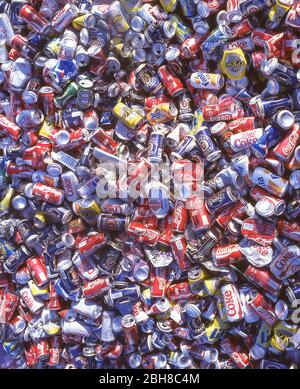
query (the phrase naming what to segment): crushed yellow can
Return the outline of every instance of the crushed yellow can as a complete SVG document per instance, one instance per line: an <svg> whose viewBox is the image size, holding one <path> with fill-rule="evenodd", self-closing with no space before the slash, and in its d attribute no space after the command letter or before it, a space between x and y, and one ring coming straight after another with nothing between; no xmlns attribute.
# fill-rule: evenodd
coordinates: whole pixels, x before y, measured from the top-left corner
<svg viewBox="0 0 300 389"><path fill-rule="evenodd" d="M129 128L134 130L138 128L143 124L144 120L142 116L129 107L124 104L120 102L120 103L116 104L113 109L113 115Z"/></svg>
<svg viewBox="0 0 300 389"><path fill-rule="evenodd" d="M226 75L229 79L234 80L238 80L242 79L245 75L247 67L247 61L245 57L244 52L239 47L234 49L229 49L224 51L222 59L219 65L221 72Z"/></svg>

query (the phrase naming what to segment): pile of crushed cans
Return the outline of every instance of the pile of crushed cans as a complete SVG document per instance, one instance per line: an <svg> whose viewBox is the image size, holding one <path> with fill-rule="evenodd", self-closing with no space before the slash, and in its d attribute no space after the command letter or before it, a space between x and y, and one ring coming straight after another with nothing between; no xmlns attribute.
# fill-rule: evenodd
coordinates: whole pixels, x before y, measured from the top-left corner
<svg viewBox="0 0 300 389"><path fill-rule="evenodd" d="M300 0L127 0L99 2L91 0L0 0L0 367L22 369L67 368L218 369L287 369L300 367ZM127 190L130 183L139 191L137 197ZM163 181L162 164L170 168Z"/></svg>

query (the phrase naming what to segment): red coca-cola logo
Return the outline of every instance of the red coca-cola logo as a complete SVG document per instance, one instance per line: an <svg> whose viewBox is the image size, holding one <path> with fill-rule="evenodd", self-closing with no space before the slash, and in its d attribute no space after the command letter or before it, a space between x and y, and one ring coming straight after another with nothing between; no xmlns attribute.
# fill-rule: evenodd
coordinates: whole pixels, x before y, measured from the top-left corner
<svg viewBox="0 0 300 389"><path fill-rule="evenodd" d="M176 224L180 224L182 221L182 213L184 206L183 208L183 204L179 203L177 207L175 208L174 219L174 223Z"/></svg>
<svg viewBox="0 0 300 389"><path fill-rule="evenodd" d="M229 126L230 128L239 126L243 124L247 124L249 122L249 118L245 118L246 117L242 118L236 119L230 123L229 122ZM252 120L251 117L250 119Z"/></svg>
<svg viewBox="0 0 300 389"><path fill-rule="evenodd" d="M226 307L227 312L228 316L232 316L232 317L236 316L237 312L236 306L234 300L234 296L231 290L226 290L224 294L225 301Z"/></svg>
<svg viewBox="0 0 300 389"><path fill-rule="evenodd" d="M229 254L234 250L236 249L236 245L232 244L234 245L230 245L222 247L218 247L216 250L216 254Z"/></svg>
<svg viewBox="0 0 300 389"><path fill-rule="evenodd" d="M107 204L105 204L105 206L103 208L104 211L108 213L121 213L121 207L117 205Z"/></svg>
<svg viewBox="0 0 300 389"><path fill-rule="evenodd" d="M142 302L137 302L137 303L133 305L133 316L135 317L139 315L142 310L141 303Z"/></svg>
<svg viewBox="0 0 300 389"><path fill-rule="evenodd" d="M24 291L22 295L22 298L26 304L29 308L32 308L34 304L34 302L32 298L29 293L30 292Z"/></svg>
<svg viewBox="0 0 300 389"><path fill-rule="evenodd" d="M50 362L55 363L59 360L60 352L61 351L57 348L52 348L51 351L51 357Z"/></svg>
<svg viewBox="0 0 300 389"><path fill-rule="evenodd" d="M299 138L299 134L295 132L292 132L288 138L288 142L285 147L284 145L282 148L282 151L285 156L289 156L292 152L294 149L295 145L296 145Z"/></svg>
<svg viewBox="0 0 300 389"><path fill-rule="evenodd" d="M160 291L164 291L165 289L166 284L166 280L164 278L160 277L159 276L157 280L158 282L158 287Z"/></svg>
<svg viewBox="0 0 300 389"><path fill-rule="evenodd" d="M228 47L231 49L236 48L247 48L248 44L247 46L247 41L245 40L240 40L242 41L233 42L229 44L228 43Z"/></svg>
<svg viewBox="0 0 300 389"><path fill-rule="evenodd" d="M145 238L149 238L147 239L151 240L155 239L157 234L153 231L152 230L139 227L134 226L132 230L132 232L136 235Z"/></svg>

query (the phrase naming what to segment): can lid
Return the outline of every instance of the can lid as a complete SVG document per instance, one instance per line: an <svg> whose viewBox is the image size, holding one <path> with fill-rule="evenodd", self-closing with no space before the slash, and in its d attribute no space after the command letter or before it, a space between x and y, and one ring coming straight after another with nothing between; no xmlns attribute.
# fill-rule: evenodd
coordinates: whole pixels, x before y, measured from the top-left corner
<svg viewBox="0 0 300 389"><path fill-rule="evenodd" d="M47 173L52 176L56 177L60 175L62 172L63 171L62 166L56 163L49 163L47 166Z"/></svg>
<svg viewBox="0 0 300 389"><path fill-rule="evenodd" d="M261 64L261 71L267 76L271 76L278 62L278 58L274 57L272 58L271 58L267 61L263 61Z"/></svg>
<svg viewBox="0 0 300 389"><path fill-rule="evenodd" d="M81 44L85 46L88 44L89 40L89 33L87 29L88 28L82 28L79 35Z"/></svg>
<svg viewBox="0 0 300 389"><path fill-rule="evenodd" d="M146 59L147 55L145 50L141 48L137 48L139 49L133 50L133 58L136 62L140 62L141 63L146 61Z"/></svg>
<svg viewBox="0 0 300 389"><path fill-rule="evenodd" d="M25 197L18 195L12 199L12 205L14 209L20 211L26 208L27 204L27 199Z"/></svg>
<svg viewBox="0 0 300 389"><path fill-rule="evenodd" d="M24 188L24 192L25 196L29 198L33 198L33 193L32 195L34 185L33 183L29 183L27 184L26 184Z"/></svg>
<svg viewBox="0 0 300 389"><path fill-rule="evenodd" d="M224 24L223 25L219 25L219 28L223 35L227 37L231 37L229 36L233 33L232 32L231 28L228 25Z"/></svg>
<svg viewBox="0 0 300 389"><path fill-rule="evenodd" d="M170 21L165 21L163 24L163 31L165 35L168 39L170 39L175 36L176 30L176 28L175 23L174 23Z"/></svg>
<svg viewBox="0 0 300 389"><path fill-rule="evenodd" d="M90 28L95 26L96 22L96 17L92 14L86 14L84 18L84 23L86 28Z"/></svg>
<svg viewBox="0 0 300 389"><path fill-rule="evenodd" d="M230 173L233 184L239 191L242 191L243 187L244 189L245 181L242 175L238 174L236 171L232 170L230 170Z"/></svg>
<svg viewBox="0 0 300 389"><path fill-rule="evenodd" d="M193 21L193 26L195 30L198 34L202 35L206 34L209 30L210 29L209 25L206 21L202 20L197 20Z"/></svg>
<svg viewBox="0 0 300 389"><path fill-rule="evenodd" d="M93 81L92 81L88 79L84 79L80 80L78 84L79 88L86 89L92 89L94 84Z"/></svg>
<svg viewBox="0 0 300 389"><path fill-rule="evenodd" d="M235 10L233 10L229 12L228 13L227 17L229 22L236 23L240 22L242 20L243 16L241 12L237 9Z"/></svg>
<svg viewBox="0 0 300 389"><path fill-rule="evenodd" d="M142 360L142 356L138 353L133 352L135 353L130 354L128 361L129 364L132 369L138 368L141 364Z"/></svg>
<svg viewBox="0 0 300 389"><path fill-rule="evenodd" d="M38 234L34 234L30 236L26 239L25 243L27 247L28 246L30 248L34 248L34 246L38 244L40 240L40 236Z"/></svg>
<svg viewBox="0 0 300 389"><path fill-rule="evenodd" d="M295 189L300 189L300 170L296 170L291 173L289 180L290 185Z"/></svg>
<svg viewBox="0 0 300 389"><path fill-rule="evenodd" d="M171 47L168 47L165 53L165 59L170 62L172 62L179 58L180 54L180 49L178 47L174 46L169 46Z"/></svg>
<svg viewBox="0 0 300 389"><path fill-rule="evenodd" d="M52 58L48 59L47 59L44 64L45 67L51 70L53 70L58 63L59 63L58 59Z"/></svg>
<svg viewBox="0 0 300 389"><path fill-rule="evenodd" d="M119 60L115 57L109 56L106 61L107 69L112 72L118 72L120 70L121 66Z"/></svg>
<svg viewBox="0 0 300 389"><path fill-rule="evenodd" d="M165 43L161 42L156 42L152 45L151 49L154 55L160 56L165 54L167 47L167 45Z"/></svg>
<svg viewBox="0 0 300 389"><path fill-rule="evenodd" d="M288 110L281 110L277 115L277 122L280 127L285 130L286 130L290 129L293 125L295 121L295 117L294 117L293 113Z"/></svg>
<svg viewBox="0 0 300 389"><path fill-rule="evenodd" d="M255 205L255 210L260 216L267 217L271 217L274 213L274 205L272 202L265 199L261 199L263 200L259 200Z"/></svg>
<svg viewBox="0 0 300 389"><path fill-rule="evenodd" d="M185 311L189 316L193 318L200 317L201 313L201 312L197 305L196 304L188 303L185 307Z"/></svg>
<svg viewBox="0 0 300 389"><path fill-rule="evenodd" d="M210 12L209 9L208 4L204 1L200 0L197 5L197 12L198 16L202 18L206 18L208 17Z"/></svg>
<svg viewBox="0 0 300 389"><path fill-rule="evenodd" d="M22 98L25 103L30 104L34 104L38 101L38 97L37 93L36 93L32 91L25 90L22 94Z"/></svg>
<svg viewBox="0 0 300 389"><path fill-rule="evenodd" d="M71 260L69 259L62 259L64 260L59 260L57 264L57 269L58 271L62 271L67 269L73 266L73 264Z"/></svg>
<svg viewBox="0 0 300 389"><path fill-rule="evenodd" d="M62 239L61 237L63 243L66 248L72 248L74 246L75 240L71 233L66 233L62 235ZM70 210L69 212L71 212Z"/></svg>
<svg viewBox="0 0 300 389"><path fill-rule="evenodd" d="M64 130L60 130L55 134L55 138L57 143L59 146L63 146L68 144L70 140L70 133L68 131Z"/></svg>
<svg viewBox="0 0 300 389"><path fill-rule="evenodd" d="M169 322L167 321L161 321L156 323L157 328L162 332L172 332L172 328Z"/></svg>
<svg viewBox="0 0 300 389"><path fill-rule="evenodd" d="M284 320L287 318L288 312L288 307L287 303L283 300L280 300L276 303L275 308L275 313L276 317L280 320Z"/></svg>
<svg viewBox="0 0 300 389"><path fill-rule="evenodd" d="M143 31L143 30L145 26L145 22L142 17L141 17L137 15L133 17L131 21L131 27L134 32L139 32Z"/></svg>
<svg viewBox="0 0 300 389"><path fill-rule="evenodd" d="M113 83L108 87L107 91L107 95L112 98L117 97L119 95L120 91L120 87L119 83L115 82Z"/></svg>
<svg viewBox="0 0 300 389"><path fill-rule="evenodd" d="M140 266L136 267L133 269L133 273L134 277L137 282L141 282L145 281L148 277L149 273L149 267L145 265L146 266Z"/></svg>
<svg viewBox="0 0 300 389"><path fill-rule="evenodd" d="M277 95L279 93L280 89L280 84L277 80L273 79L269 79L267 83L266 87L268 94L273 95Z"/></svg>
<svg viewBox="0 0 300 389"><path fill-rule="evenodd" d="M146 39L145 40L145 35L141 33L134 33L131 37L131 42L132 46L136 49L140 49L144 47Z"/></svg>
<svg viewBox="0 0 300 389"><path fill-rule="evenodd" d="M275 207L274 211L277 216L281 215L284 211L286 207L286 204L284 200L280 200L282 201L278 201L278 202L275 206Z"/></svg>
<svg viewBox="0 0 300 389"><path fill-rule="evenodd" d="M77 46L76 42L73 37L71 37L67 36L62 39L60 45L61 43L61 47L67 50L69 50L75 48Z"/></svg>
<svg viewBox="0 0 300 389"><path fill-rule="evenodd" d="M228 126L226 122L219 122L215 124L210 128L210 131L213 136L220 136L224 135L227 131L228 130Z"/></svg>
<svg viewBox="0 0 300 389"><path fill-rule="evenodd" d="M220 13L219 11L216 17L216 21L218 25L226 25L230 23L232 21L230 20L229 20L228 16L229 16L227 12L225 10L221 10Z"/></svg>
<svg viewBox="0 0 300 389"><path fill-rule="evenodd" d="M61 224L66 224L70 222L72 220L73 216L73 214L71 210L67 210L64 214L61 221L63 223ZM69 245L71 244L71 242L69 239ZM68 248L70 247L66 245L64 245ZM74 243L71 247L70 248L73 247Z"/></svg>

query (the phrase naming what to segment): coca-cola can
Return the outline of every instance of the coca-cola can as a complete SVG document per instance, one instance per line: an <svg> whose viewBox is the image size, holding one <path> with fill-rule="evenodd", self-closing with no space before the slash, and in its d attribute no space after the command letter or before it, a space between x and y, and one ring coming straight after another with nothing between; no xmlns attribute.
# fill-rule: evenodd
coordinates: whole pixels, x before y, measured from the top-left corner
<svg viewBox="0 0 300 389"><path fill-rule="evenodd" d="M185 201L181 199L176 199L174 210L172 216L171 230L175 232L179 232L183 233L185 230L187 224L188 212L185 206Z"/></svg>
<svg viewBox="0 0 300 389"><path fill-rule="evenodd" d="M49 340L49 349L50 355L49 360L47 363L48 366L57 366L59 363L62 347L62 341L60 336L51 336Z"/></svg>
<svg viewBox="0 0 300 389"><path fill-rule="evenodd" d="M288 161L292 156L296 147L299 142L300 136L300 127L298 123L297 123L293 125L292 129L288 131L287 135L283 138L283 140L278 143L273 150L274 155L278 158L283 161Z"/></svg>
<svg viewBox="0 0 300 389"><path fill-rule="evenodd" d="M175 300L181 300L188 299L194 296L189 287L189 282L187 281L182 281L184 282L175 283L170 286L167 291L167 296L170 301Z"/></svg>
<svg viewBox="0 0 300 389"><path fill-rule="evenodd" d="M239 244L229 244L231 245L219 246L215 247L212 252L212 257L214 265L218 267L219 266L227 266L235 263L240 261L243 257L242 253L241 253Z"/></svg>
<svg viewBox="0 0 300 389"><path fill-rule="evenodd" d="M8 118L1 114L0 117L0 128L1 132L8 136L9 136L15 141L17 141L21 134L21 128L13 122L8 119Z"/></svg>
<svg viewBox="0 0 300 389"><path fill-rule="evenodd" d="M50 358L50 351L49 346L48 339L39 339L35 345L35 351L36 357L38 361L44 361Z"/></svg>
<svg viewBox="0 0 300 389"><path fill-rule="evenodd" d="M234 284L226 284L221 288L221 292L226 312L227 320L230 322L235 322L240 320L243 319L244 315L243 309L239 295L239 293L237 289Z"/></svg>
<svg viewBox="0 0 300 389"><path fill-rule="evenodd" d="M249 357L248 353L246 353L240 344L236 344L233 340L233 339L227 336L223 338L220 344L220 349L222 353L226 354L230 357L231 357L235 364L239 369L243 369L247 367L249 364Z"/></svg>
<svg viewBox="0 0 300 389"><path fill-rule="evenodd" d="M64 199L65 195L64 191L61 190L56 188L45 185L41 183L30 183L25 186L24 193L27 197L31 198L34 197L45 202L57 205L61 205Z"/></svg>
<svg viewBox="0 0 300 389"><path fill-rule="evenodd" d="M150 284L151 292L151 296L157 298L165 296L167 284L166 273L166 268L162 267L157 267L155 268L153 267L150 274L150 279L151 283Z"/></svg>
<svg viewBox="0 0 300 389"><path fill-rule="evenodd" d="M34 29L37 33L42 34L46 34L49 30L51 26L50 25L49 21L46 19L34 9L31 5L27 4L26 4L20 9L19 14L20 18L21 18Z"/></svg>
<svg viewBox="0 0 300 389"><path fill-rule="evenodd" d="M150 228L141 223L133 221L128 224L127 231L128 235L130 236L140 243L143 243L152 246L156 245L158 241L160 235L159 231L156 230L152 228Z"/></svg>
<svg viewBox="0 0 300 389"><path fill-rule="evenodd" d="M100 233L94 232L89 235L81 240L78 245L78 249L80 253L84 256L89 256L102 247L107 244L107 237L104 233Z"/></svg>
<svg viewBox="0 0 300 389"><path fill-rule="evenodd" d="M48 282L47 272L44 260L42 257L36 256L34 256L27 259L26 264L37 286L41 286Z"/></svg>
<svg viewBox="0 0 300 389"><path fill-rule="evenodd" d="M179 267L182 271L186 271L190 269L192 267L192 263L191 262L186 254L187 245L187 241L184 235L174 236L170 241L170 245L173 255L177 261Z"/></svg>
<svg viewBox="0 0 300 389"><path fill-rule="evenodd" d="M136 346L137 345L139 340L138 329L134 316L132 314L128 314L122 317L121 323L125 339L126 344L128 345L132 345Z"/></svg>
<svg viewBox="0 0 300 389"><path fill-rule="evenodd" d="M268 324L273 325L278 321L277 316L276 318L275 310L271 303L267 302L263 295L256 290L251 290L248 296L248 302L251 307L260 318L268 323Z"/></svg>
<svg viewBox="0 0 300 389"><path fill-rule="evenodd" d="M98 278L83 285L82 290L83 296L86 298L93 298L97 296L101 295L107 291L110 287L110 282L109 278L105 277L106 278Z"/></svg>
<svg viewBox="0 0 300 389"><path fill-rule="evenodd" d="M269 292L272 296L276 296L279 294L281 287L281 283L277 281L274 277L272 277L269 271L258 269L250 265L249 265L244 274L248 278L253 282L262 288L267 292Z"/></svg>
<svg viewBox="0 0 300 389"><path fill-rule="evenodd" d="M3 306L2 306L5 311L0 313L4 315L4 320L7 322L9 322L14 314L16 309L18 305L19 299L18 295L10 291L6 291L8 292L4 293L4 302ZM0 297L2 300L2 297L0 293Z"/></svg>
<svg viewBox="0 0 300 389"><path fill-rule="evenodd" d="M44 304L34 298L29 287L25 287L20 290L20 295L23 301L29 309L32 314L36 314L39 311L44 307Z"/></svg>
<svg viewBox="0 0 300 389"><path fill-rule="evenodd" d="M77 177L74 172L68 171L61 174L61 179L62 183L65 193L66 199L71 202L72 202L76 201L79 197L77 190L77 189L79 182Z"/></svg>
<svg viewBox="0 0 300 389"><path fill-rule="evenodd" d="M283 220L279 220L277 227L278 229L279 234L280 234L287 238L300 242L300 224L296 222L290 222Z"/></svg>
<svg viewBox="0 0 300 389"><path fill-rule="evenodd" d="M172 71L169 67L165 66L161 66L158 70L157 72L166 89L168 93L171 97L175 97L182 93L184 91L184 87L180 80Z"/></svg>

